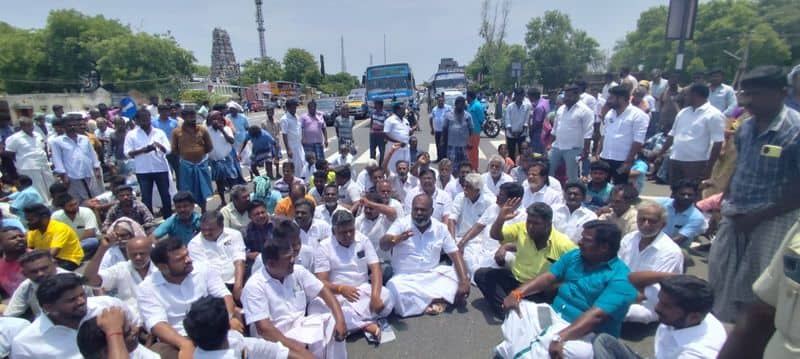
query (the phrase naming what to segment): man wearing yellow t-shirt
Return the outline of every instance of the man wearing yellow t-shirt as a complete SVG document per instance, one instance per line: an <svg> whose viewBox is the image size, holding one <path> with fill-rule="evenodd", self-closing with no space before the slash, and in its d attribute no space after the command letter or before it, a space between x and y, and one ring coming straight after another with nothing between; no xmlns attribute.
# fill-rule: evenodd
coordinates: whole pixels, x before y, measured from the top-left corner
<svg viewBox="0 0 800 359"><path fill-rule="evenodd" d="M49 251L55 259L59 267L71 271L76 269L80 264L83 259L84 253L80 243L80 239L76 233L69 225L50 219L50 212L48 208L41 204L33 204L24 209L25 216L29 229L27 240L29 248Z"/></svg>
<svg viewBox="0 0 800 359"><path fill-rule="evenodd" d="M539 202L531 204L526 210L527 216L526 221L504 226L505 221L512 219L517 216L515 210L521 198L511 198L500 209L498 216L491 228L490 235L493 239L500 241L502 245L495 254L495 260L501 268L482 268L475 273L474 280L487 301L498 317L503 317L502 303L507 294L541 273L545 272L564 254L576 248L575 244L565 235L554 229L552 225L553 212L549 205ZM510 252L516 252L516 257L510 269L506 268L506 254Z"/></svg>

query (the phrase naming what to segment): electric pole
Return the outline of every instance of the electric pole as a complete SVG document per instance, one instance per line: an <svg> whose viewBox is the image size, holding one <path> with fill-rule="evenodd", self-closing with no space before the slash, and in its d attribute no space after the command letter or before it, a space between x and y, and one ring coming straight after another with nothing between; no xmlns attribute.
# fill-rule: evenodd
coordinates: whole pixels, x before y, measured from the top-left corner
<svg viewBox="0 0 800 359"><path fill-rule="evenodd" d="M341 54L341 72L344 73L346 72L346 65L344 49L344 41L343 36L342 34L340 44L341 50L340 48Z"/></svg>
<svg viewBox="0 0 800 359"><path fill-rule="evenodd" d="M256 10L256 16L257 30L259 35L260 55L262 59L266 58L265 30L264 24L264 20L262 12L262 0L255 0Z"/></svg>

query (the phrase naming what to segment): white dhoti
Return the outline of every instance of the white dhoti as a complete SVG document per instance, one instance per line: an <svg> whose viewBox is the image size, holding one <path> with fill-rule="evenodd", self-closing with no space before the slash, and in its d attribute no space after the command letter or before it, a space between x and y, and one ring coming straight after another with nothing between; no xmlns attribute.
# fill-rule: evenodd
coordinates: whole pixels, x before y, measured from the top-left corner
<svg viewBox="0 0 800 359"><path fill-rule="evenodd" d="M27 176L31 178L34 187L46 202L50 202L51 200L49 189L51 185L55 183L55 179L51 171L48 167L47 169L19 169L17 174Z"/></svg>
<svg viewBox="0 0 800 359"><path fill-rule="evenodd" d="M624 319L624 322L631 322L647 324L658 321L659 318L655 311L655 308L658 302L658 294L660 290L660 285L656 284L645 287L644 291L645 299L640 303L631 304L627 313Z"/></svg>
<svg viewBox="0 0 800 359"><path fill-rule="evenodd" d="M494 260L494 256L500 245L498 241L479 235L468 242L466 246L464 247L463 258L469 277L472 281L474 274L478 269L487 267L494 268L501 268ZM457 241L460 241L460 237Z"/></svg>
<svg viewBox="0 0 800 359"><path fill-rule="evenodd" d="M394 305L393 299L390 292L387 288L382 287L380 296L384 304L384 309L379 313L374 313L370 310L371 292L371 284L368 282L357 287L359 294L359 299L355 302L350 302L341 295L336 295L342 310L345 320L348 332L354 332L363 329L370 324L374 323L377 319L386 317L392 312ZM321 298L315 298L308 307L309 314L324 313L329 313L330 311Z"/></svg>
<svg viewBox="0 0 800 359"><path fill-rule="evenodd" d="M458 281L456 273L453 267L445 265L440 265L427 272L396 274L389 280L386 286L390 291L394 299L394 312L401 317L415 316L423 313L433 300L438 299L443 299L452 305L458 286Z"/></svg>
<svg viewBox="0 0 800 359"><path fill-rule="evenodd" d="M396 149L391 157L389 158L388 167L387 167L391 173L395 173L396 167L396 163L401 160L404 160L411 164L410 153L410 149L408 145L407 146ZM383 153L389 154L392 150L396 142L387 141L385 147L385 152Z"/></svg>
<svg viewBox="0 0 800 359"><path fill-rule="evenodd" d="M295 169L295 174L298 174L304 167L306 163L305 156L305 152L301 144L294 144L289 146L292 152L292 158L289 160L294 163Z"/></svg>
<svg viewBox="0 0 800 359"><path fill-rule="evenodd" d="M538 304L524 299L519 305L521 315L517 315L516 311L509 311L501 328L504 341L495 347L495 352L499 357L506 358L536 359L549 357L549 346L553 336L570 325L547 304ZM565 358L593 358L593 351L591 341L594 336L593 332L578 340L571 340L564 343L563 353Z"/></svg>
<svg viewBox="0 0 800 359"><path fill-rule="evenodd" d="M323 358L332 359L347 358L347 354L345 342L340 342L335 340L333 334L335 323L334 317L329 313L324 313L320 314L311 314L301 318L287 326L283 325L277 326L283 333L287 337L308 345L310 350L315 358Z"/></svg>

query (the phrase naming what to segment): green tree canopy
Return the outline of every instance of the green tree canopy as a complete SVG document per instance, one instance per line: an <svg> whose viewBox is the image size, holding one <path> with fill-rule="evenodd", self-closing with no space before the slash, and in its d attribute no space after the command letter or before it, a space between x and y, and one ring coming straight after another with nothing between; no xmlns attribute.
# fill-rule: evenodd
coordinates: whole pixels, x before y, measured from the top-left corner
<svg viewBox="0 0 800 359"><path fill-rule="evenodd" d="M283 58L284 80L303 83L311 86L315 86L319 84L321 76L315 57L309 52L303 49L295 48L289 48Z"/></svg>
<svg viewBox="0 0 800 359"><path fill-rule="evenodd" d="M269 57L248 60L244 63L242 72L238 81L240 85L250 85L265 81L273 81L282 79L283 73L281 63L274 59Z"/></svg>
<svg viewBox="0 0 800 359"><path fill-rule="evenodd" d="M104 87L114 90L136 89L146 92L160 91L166 88L173 89L179 80L191 75L194 58L190 52L180 48L172 38L133 32L118 21L100 16L88 16L73 10L55 10L50 13L43 29L21 30L4 23L0 24L0 30L4 34L0 39L0 86L10 93L77 91L84 87L86 79L93 70L99 73Z"/></svg>
<svg viewBox="0 0 800 359"><path fill-rule="evenodd" d="M528 53L528 74L522 76L529 76L541 83L545 89L556 88L585 73L588 65L594 61L599 55L599 43L582 30L574 28L568 15L555 10L545 12L544 16L532 19L527 25L527 31L525 37L525 42Z"/></svg>
<svg viewBox="0 0 800 359"><path fill-rule="evenodd" d="M354 76L345 72L341 72L333 75L327 75L322 81L319 89L326 93L333 94L337 96L343 96L348 94L350 90L359 86L359 80Z"/></svg>

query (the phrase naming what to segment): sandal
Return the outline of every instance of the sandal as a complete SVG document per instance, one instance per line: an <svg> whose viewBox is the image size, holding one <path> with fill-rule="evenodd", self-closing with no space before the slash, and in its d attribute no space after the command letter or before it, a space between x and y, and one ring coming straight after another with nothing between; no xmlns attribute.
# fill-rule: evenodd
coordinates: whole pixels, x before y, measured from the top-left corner
<svg viewBox="0 0 800 359"><path fill-rule="evenodd" d="M428 306L425 310L425 314L434 316L437 315L441 314L445 309L445 305L442 303L432 303L432 304Z"/></svg>
<svg viewBox="0 0 800 359"><path fill-rule="evenodd" d="M381 336L381 330L380 326L376 323L371 323L363 328L364 333L366 339L368 343L378 345L376 344L380 344ZM368 328L374 328L373 332Z"/></svg>

